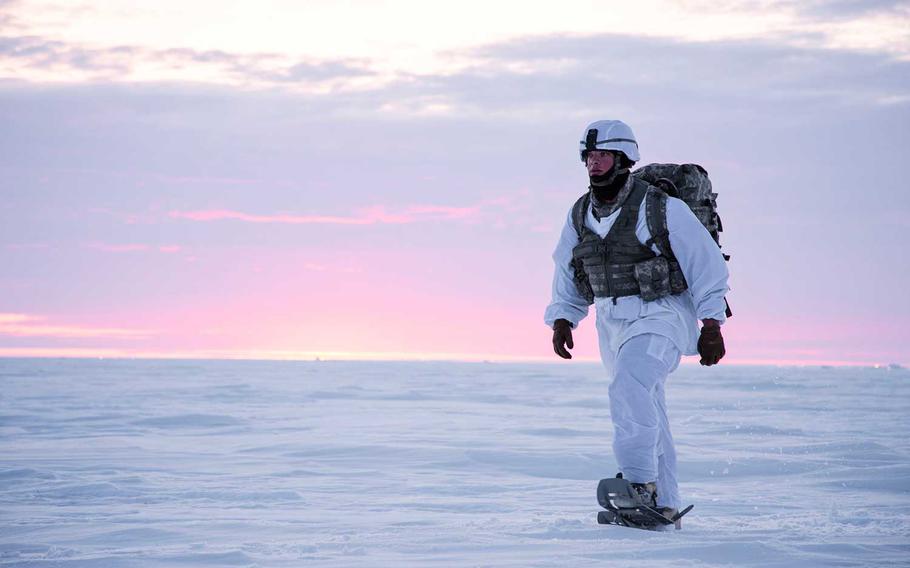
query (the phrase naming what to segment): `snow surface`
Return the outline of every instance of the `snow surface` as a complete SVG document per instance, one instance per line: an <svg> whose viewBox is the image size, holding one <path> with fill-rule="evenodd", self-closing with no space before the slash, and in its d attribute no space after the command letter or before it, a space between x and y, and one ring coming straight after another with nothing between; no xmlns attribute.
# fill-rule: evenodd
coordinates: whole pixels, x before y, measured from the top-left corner
<svg viewBox="0 0 910 568"><path fill-rule="evenodd" d="M538 364L200 361L32 360L0 359L0 565L5 566L513 566L751 566L873 566L910 564L910 372L897 368L681 367L668 382L669 408L679 451L682 498L695 506L680 531L656 533L596 525L597 479L615 474L605 377L593 363Z"/></svg>

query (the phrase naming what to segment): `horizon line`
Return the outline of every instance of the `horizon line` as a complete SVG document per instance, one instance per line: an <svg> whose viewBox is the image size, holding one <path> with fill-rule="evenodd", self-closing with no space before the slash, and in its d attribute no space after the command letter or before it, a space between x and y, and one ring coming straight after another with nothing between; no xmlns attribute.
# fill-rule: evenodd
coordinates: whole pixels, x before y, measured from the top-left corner
<svg viewBox="0 0 910 568"><path fill-rule="evenodd" d="M0 359L69 359L100 360L109 359L120 360L225 361L320 362L416 362L497 363L565 364L571 362L593 364L600 364L600 357L574 357L570 360L563 360L555 357L459 354L451 353L430 353L426 354L383 352L262 352L258 353L240 352L235 354L220 352L161 353L157 352L125 353L112 350L67 349L63 350L0 348ZM766 359L757 358L733 358L722 363L727 366L808 367L854 367L896 369L906 369L906 365L896 362L884 363L836 360ZM684 356L680 364L688 366L697 365L696 356Z"/></svg>

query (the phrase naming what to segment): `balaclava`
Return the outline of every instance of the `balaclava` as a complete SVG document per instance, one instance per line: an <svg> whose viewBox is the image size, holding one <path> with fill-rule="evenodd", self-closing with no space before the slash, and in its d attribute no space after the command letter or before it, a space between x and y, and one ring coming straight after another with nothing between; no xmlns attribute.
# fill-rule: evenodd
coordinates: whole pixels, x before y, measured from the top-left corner
<svg viewBox="0 0 910 568"><path fill-rule="evenodd" d="M601 175L589 175L590 183L591 198L595 216L598 220L611 214L621 206L631 191L632 186L629 182L630 170L630 163L622 152L613 152L614 158L613 165L609 171Z"/></svg>

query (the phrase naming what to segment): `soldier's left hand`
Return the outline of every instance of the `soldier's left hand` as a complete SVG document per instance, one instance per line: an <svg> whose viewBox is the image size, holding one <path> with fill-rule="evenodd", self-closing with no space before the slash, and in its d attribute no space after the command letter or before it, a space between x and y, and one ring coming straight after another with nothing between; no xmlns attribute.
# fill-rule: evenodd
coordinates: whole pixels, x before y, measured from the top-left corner
<svg viewBox="0 0 910 568"><path fill-rule="evenodd" d="M719 324L712 325L704 325L701 330L701 334L698 341L698 351L701 356L700 364L706 366L710 366L718 363L725 354L725 347Z"/></svg>
<svg viewBox="0 0 910 568"><path fill-rule="evenodd" d="M567 350L574 348L574 344L572 336L572 324L568 321L564 319L557 319L554 324L553 329L553 344L555 353L565 359L571 359L573 355Z"/></svg>

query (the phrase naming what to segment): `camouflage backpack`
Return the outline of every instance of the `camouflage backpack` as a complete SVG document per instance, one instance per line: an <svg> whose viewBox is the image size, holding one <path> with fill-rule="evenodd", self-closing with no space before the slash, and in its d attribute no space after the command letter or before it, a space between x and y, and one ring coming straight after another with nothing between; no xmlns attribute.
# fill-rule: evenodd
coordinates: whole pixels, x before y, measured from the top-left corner
<svg viewBox="0 0 910 568"><path fill-rule="evenodd" d="M723 231L721 220L717 212L716 200L717 194L712 192L712 185L705 168L696 164L659 164L655 163L644 166L633 172L633 176L661 189L670 196L678 198L685 202L708 231L720 248L719 233ZM659 211L649 212L650 222L662 229L653 238L661 252L669 258L675 258L671 249L666 224L666 209ZM726 310L727 317L733 316L728 304ZM730 256L722 253L725 260L729 261Z"/></svg>
<svg viewBox="0 0 910 568"><path fill-rule="evenodd" d="M633 176L659 188L669 195L680 199L685 202L709 232L719 247L719 233L723 230L721 220L717 213L716 199L717 194L712 192L712 184L705 169L701 166L696 164L647 164L634 172ZM729 255L724 254L724 259L729 260ZM666 254L672 254L668 251L661 250Z"/></svg>

